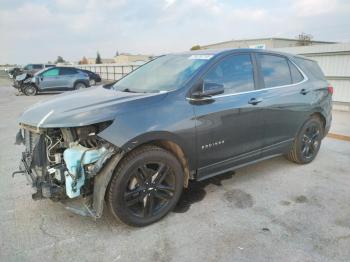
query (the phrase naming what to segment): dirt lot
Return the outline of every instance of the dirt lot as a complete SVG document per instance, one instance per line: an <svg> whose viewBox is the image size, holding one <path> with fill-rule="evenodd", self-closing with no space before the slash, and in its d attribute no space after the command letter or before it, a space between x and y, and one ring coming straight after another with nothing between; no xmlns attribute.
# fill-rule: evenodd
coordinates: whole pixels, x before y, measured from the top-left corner
<svg viewBox="0 0 350 262"><path fill-rule="evenodd" d="M263 162L225 174L205 182L191 184L191 190L184 193L177 209L160 222L145 228L132 228L116 223L107 211L101 220L96 221L70 213L60 205L47 200L35 202L31 200L31 189L22 175L11 179L11 172L16 170L22 148L13 144L17 128L16 119L23 110L35 102L52 97L52 95L40 95L35 97L15 96L15 92L6 81L0 80L0 132L1 136L0 159L0 261L151 261L350 261L350 142L326 138L323 142L319 155L313 163L304 166L293 164L281 157Z"/></svg>

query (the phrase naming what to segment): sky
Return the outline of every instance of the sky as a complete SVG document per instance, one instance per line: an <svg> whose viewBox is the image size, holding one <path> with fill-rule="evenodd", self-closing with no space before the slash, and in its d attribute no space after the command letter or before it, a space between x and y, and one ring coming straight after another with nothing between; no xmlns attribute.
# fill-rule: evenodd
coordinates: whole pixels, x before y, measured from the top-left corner
<svg viewBox="0 0 350 262"><path fill-rule="evenodd" d="M69 61L77 61L84 57L96 57L96 51L100 52L102 58L112 58L116 52L124 53L158 55L165 53L189 50L192 46L197 44L202 45L231 40L266 37L279 37L294 38L302 32L313 35L315 40L350 42L350 0L282 0L278 1L268 0L233 0L229 1L217 0L104 0L0 0L0 64L9 63L25 64L30 63L43 63L55 60L58 55Z"/></svg>

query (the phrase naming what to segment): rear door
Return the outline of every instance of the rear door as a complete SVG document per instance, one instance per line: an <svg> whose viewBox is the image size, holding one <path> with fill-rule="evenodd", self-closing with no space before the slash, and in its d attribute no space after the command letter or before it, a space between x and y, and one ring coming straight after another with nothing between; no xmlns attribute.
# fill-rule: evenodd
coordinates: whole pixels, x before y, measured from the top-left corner
<svg viewBox="0 0 350 262"><path fill-rule="evenodd" d="M78 71L74 68L67 68L63 67L61 68L60 69L60 86L63 88L73 88L74 84L75 81L78 75Z"/></svg>
<svg viewBox="0 0 350 262"><path fill-rule="evenodd" d="M256 56L261 81L259 97L262 101L259 105L262 113L261 117L264 122L263 134L264 140L263 156L278 153L282 151L287 151L301 125L306 118L310 107L309 93L304 91L308 89L306 82L307 78L300 70L297 66L286 57L281 55L265 53L257 53Z"/></svg>
<svg viewBox="0 0 350 262"><path fill-rule="evenodd" d="M228 56L224 58L211 68L205 75L202 80L209 82L213 82L224 86L224 94L213 96L211 100L203 101L193 101L194 108L196 119L197 149L198 155L198 177L199 179L211 176L240 164L260 157L260 150L262 146L262 122L259 111L250 101L255 98L255 82L254 77L255 73L253 60L250 53L243 53Z"/></svg>

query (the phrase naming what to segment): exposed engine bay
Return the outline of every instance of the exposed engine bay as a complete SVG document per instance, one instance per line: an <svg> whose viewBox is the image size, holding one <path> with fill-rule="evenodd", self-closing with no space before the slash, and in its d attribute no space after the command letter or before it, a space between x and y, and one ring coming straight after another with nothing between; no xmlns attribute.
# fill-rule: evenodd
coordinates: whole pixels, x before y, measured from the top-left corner
<svg viewBox="0 0 350 262"><path fill-rule="evenodd" d="M97 136L97 134L109 126L111 121L101 123L82 127L64 128L38 128L22 124L16 138L16 144L25 144L25 150L22 154L22 158L20 166L20 171L13 173L24 173L36 191L33 195L33 199L38 199L49 198L55 201L61 201L78 198L92 196L94 184L94 177L100 172L107 160L118 152L118 148Z"/></svg>

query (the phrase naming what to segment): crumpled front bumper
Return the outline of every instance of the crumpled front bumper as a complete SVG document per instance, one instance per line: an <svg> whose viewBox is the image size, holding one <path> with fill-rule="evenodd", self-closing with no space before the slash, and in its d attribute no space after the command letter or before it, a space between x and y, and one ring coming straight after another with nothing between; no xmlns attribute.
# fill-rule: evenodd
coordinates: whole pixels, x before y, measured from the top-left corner
<svg viewBox="0 0 350 262"><path fill-rule="evenodd" d="M21 88L20 87L20 86L18 81L14 81L12 86L17 89Z"/></svg>
<svg viewBox="0 0 350 262"><path fill-rule="evenodd" d="M14 177L15 174L23 174L26 176L28 183L30 183L34 188L36 185L37 178L34 174L29 167L29 166L26 160L26 153L24 152L22 152L21 158L19 166L19 170L12 173L12 177Z"/></svg>

